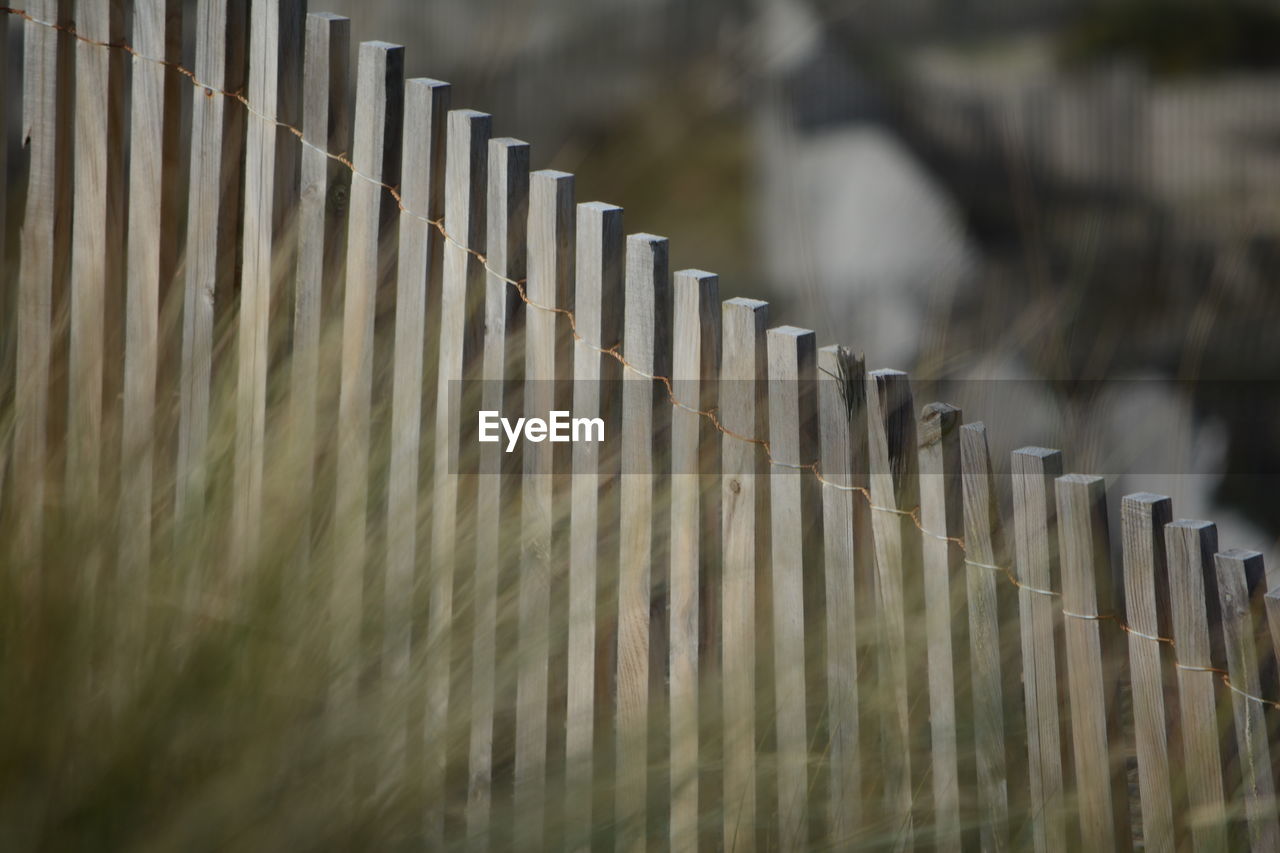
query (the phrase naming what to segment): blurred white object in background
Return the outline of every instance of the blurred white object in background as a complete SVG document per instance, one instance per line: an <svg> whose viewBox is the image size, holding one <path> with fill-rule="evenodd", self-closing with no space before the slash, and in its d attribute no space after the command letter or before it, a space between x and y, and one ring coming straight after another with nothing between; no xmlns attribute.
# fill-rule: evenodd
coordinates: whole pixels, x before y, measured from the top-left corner
<svg viewBox="0 0 1280 853"><path fill-rule="evenodd" d="M756 124L759 179L760 248L773 292L785 299L794 293L794 323L813 325L824 339L844 343L866 353L871 366L911 368L919 348L918 338L930 305L949 301L973 276L978 261L953 202L882 119L877 93L839 53L823 45L817 25L802 0L761 0L763 98L759 99Z"/></svg>

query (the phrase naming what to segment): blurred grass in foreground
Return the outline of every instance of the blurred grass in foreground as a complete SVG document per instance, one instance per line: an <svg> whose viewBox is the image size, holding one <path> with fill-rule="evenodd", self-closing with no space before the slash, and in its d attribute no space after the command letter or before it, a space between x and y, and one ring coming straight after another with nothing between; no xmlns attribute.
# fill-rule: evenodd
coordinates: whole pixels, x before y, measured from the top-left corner
<svg viewBox="0 0 1280 853"><path fill-rule="evenodd" d="M316 489L300 494L290 448L287 341L276 341L271 385L262 554L248 568L232 565L235 370L217 369L205 512L182 524L172 520L172 440L177 395L164 395L156 457L157 501L150 570L132 572L117 559L121 521L112 498L97 506L76 491L77 474L62 469L60 441L53 449L43 555L24 559L12 546L23 484L6 481L0 527L6 562L0 581L0 845L7 850L429 850L428 816L443 809L450 848L467 846L470 661L475 647L472 565L457 566L448 652L452 670L449 725L444 733L423 728L426 661L443 650L426 646L427 598L437 568L429 563L431 476L421 477L411 665L402 679L383 669L384 557L386 491L389 361L379 360L374 386L369 568L365 570L360 648L335 648L330 593L337 567L331 542L338 383L322 381ZM618 736L609 697L616 618L616 566L598 578L596 744L592 790L565 790L564 665L566 565L553 565L546 835L529 838L513 797L514 701L522 651L517 634L518 536L505 545L497 606L492 835L479 846L512 849L608 849L643 823L651 839L667 840L667 791L687 783L670 779L665 673L665 600L658 569L652 610L655 647L648 767L633 769L648 778L649 814L619 814L614 797L620 774L611 757ZM718 801L720 756L715 650L703 650L700 837L713 848L724 835ZM761 664L758 695L759 838L772 839L776 794L770 786L772 695L767 663ZM810 759L819 796L827 722L813 707ZM445 790L428 788L427 754L442 746L449 759ZM434 387L424 388L423 466L433 456ZM865 845L891 841L896 827L876 825L875 804L867 804ZM459 512L460 553L472 554L475 500ZM322 376L335 376L340 337L332 326L325 335ZM767 620L757 623L757 656L766 663L772 643ZM809 677L814 703L824 694L821 657ZM234 327L223 326L219 351L234 354ZM119 447L118 423L108 420L103 448ZM618 547L616 528L600 542L605 553ZM112 494L119 472L106 471L103 493ZM864 722L866 749L875 750L875 730ZM354 692L334 691L335 680L357 682ZM813 835L814 849L842 844ZM880 696L862 694L869 714Z"/></svg>

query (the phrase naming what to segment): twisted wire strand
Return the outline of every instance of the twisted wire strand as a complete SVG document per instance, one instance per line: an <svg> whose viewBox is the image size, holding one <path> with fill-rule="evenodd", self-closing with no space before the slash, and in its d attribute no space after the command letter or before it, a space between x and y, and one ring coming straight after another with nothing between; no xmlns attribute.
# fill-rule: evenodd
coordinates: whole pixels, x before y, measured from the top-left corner
<svg viewBox="0 0 1280 853"><path fill-rule="evenodd" d="M400 212L433 228L444 241L471 256L491 275L514 288L521 302L536 310L561 315L567 322L574 341L599 354L612 358L624 369L640 377L662 384L672 406L706 419L717 432L739 441L759 446L770 464L776 467L810 472L824 487L839 491L860 493L871 510L908 518L921 533L967 551L965 539L933 533L922 526L920 506L907 510L875 504L870 490L862 486L837 483L823 475L819 462L791 463L776 459L767 440L745 435L722 425L715 407L703 410L683 403L675 395L672 378L648 373L627 360L617 345L602 347L587 340L578 330L575 312L561 307L543 305L528 296L525 279L512 278L492 269L485 254L463 244L447 231L443 217L432 219L408 208L403 201L399 188L361 172L347 153L329 151L309 141L301 129L255 108L242 90L231 90L203 83L195 72L178 62L142 53L125 41L103 41L79 33L73 24L62 24L42 19L21 8L0 5L0 13L16 17L28 23L66 34L79 42L103 48L120 50L136 60L156 64L184 77L208 98L225 97L242 106L247 113L295 137L301 145L343 166L353 175L387 192ZM1127 624L1118 614L1079 614L1062 609L1063 617L1095 622L1112 621L1124 633L1176 649L1174 639L1140 631ZM1174 660L1174 666L1181 671L1213 673L1231 691L1247 700L1280 711L1280 702L1252 694L1235 686L1225 669L1184 664ZM965 558L966 565L999 572L1015 587L1028 593L1061 598L1061 592L1036 587L1021 581L1010 566L989 564Z"/></svg>

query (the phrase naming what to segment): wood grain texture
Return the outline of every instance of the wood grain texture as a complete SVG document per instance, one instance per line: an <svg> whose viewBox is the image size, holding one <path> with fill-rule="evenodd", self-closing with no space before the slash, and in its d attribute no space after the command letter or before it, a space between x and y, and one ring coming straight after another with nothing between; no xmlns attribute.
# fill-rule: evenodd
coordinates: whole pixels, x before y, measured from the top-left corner
<svg viewBox="0 0 1280 853"><path fill-rule="evenodd" d="M238 375L234 467L235 504L232 534L233 564L242 572L258 557L263 509L263 470L265 453L271 310L278 268L279 219L296 198L296 180L292 172L294 145L287 157L280 157L278 121L296 123L284 91L296 89L302 74L302 20L305 16L305 0L251 0L248 99L253 111L248 118L245 160L243 262L241 273L238 319Z"/></svg>
<svg viewBox="0 0 1280 853"><path fill-rule="evenodd" d="M424 552L418 537L422 508L419 502L419 476L423 421L424 373L429 290L439 290L439 233L424 220L441 216L443 204L444 132L451 86L431 79L416 79L406 82L401 200L406 209L399 217L396 305L386 526L386 567L384 590L383 676L387 695L387 706L393 716L387 723L399 747L390 750L389 780L403 780L410 721L402 714L412 687L414 617L419 555Z"/></svg>
<svg viewBox="0 0 1280 853"><path fill-rule="evenodd" d="M585 827L604 819L612 809L611 782L602 778L609 765L597 748L608 745L607 702L599 701L612 687L597 680L597 626L601 620L613 618L602 593L616 570L618 555L614 549L602 547L618 524L617 484L619 457L605 452L600 444L580 441L572 446L566 729L566 811L577 814ZM622 208L592 201L578 205L574 302L579 339L574 342L572 409L576 418L603 418L606 424L618 424L619 397L613 391L621 372L617 361L599 351L622 344L625 263Z"/></svg>
<svg viewBox="0 0 1280 853"><path fill-rule="evenodd" d="M472 579L474 615L471 658L470 737L467 819L469 843L484 848L490 847L489 829L495 754L497 644L499 636L498 598L503 568L517 549L518 476L523 464L520 446L510 451L500 442L480 444L476 502L475 561ZM525 305L516 289L506 279L523 280L526 271L530 147L525 142L504 138L489 141L486 248L487 252L481 406L484 411L517 412L522 409L523 372L517 355L523 354Z"/></svg>
<svg viewBox="0 0 1280 853"><path fill-rule="evenodd" d="M960 442L961 410L945 403L932 403L924 409L919 425L920 511L927 654L934 831L939 850L961 849L961 801L962 787L960 764L960 718L957 714L957 684L966 675L964 667L968 644L967 623L963 618L953 621L953 614L965 613L965 587L957 582L963 573L963 553L953 540L963 537L962 484L960 474Z"/></svg>
<svg viewBox="0 0 1280 853"><path fill-rule="evenodd" d="M200 0L197 9L195 77L208 90L203 97L198 89L192 101L190 181L188 203L177 460L175 514L180 523L202 515L207 482L206 455L210 426L211 384L214 380L214 335L217 319L233 305L233 284L239 272L241 247L237 239L240 227L245 112L241 106L214 92L239 90L246 84L245 35L248 30L246 0Z"/></svg>
<svg viewBox="0 0 1280 853"><path fill-rule="evenodd" d="M867 380L870 480L880 613L879 640L881 647L878 673L887 698L881 726L885 807L895 850L908 848L913 844L918 798L923 794L912 774L921 775L921 769L913 766L914 745L924 705L915 706L917 679L911 678L911 668L926 658L920 636L907 628L907 614L922 612L920 582L921 553L919 532L908 515L919 503L916 418L907 374L897 370L881 370L870 373Z"/></svg>
<svg viewBox="0 0 1280 853"><path fill-rule="evenodd" d="M525 446L521 520L522 527L518 606L520 662L518 671L514 795L515 812L522 836L532 843L545 838L547 803L557 798L549 790L548 740L551 728L565 725L559 713L552 722L549 711L552 640L552 589L564 590L567 541L562 521L569 494L563 473L569 469L571 448L542 441ZM535 304L526 311L524 416L546 418L552 410L571 411L572 383L572 332L566 317L552 309L572 310L576 243L573 175L545 169L531 174L529 202L527 296ZM556 601L558 613L564 602ZM554 644L559 653L561 639Z"/></svg>
<svg viewBox="0 0 1280 853"><path fill-rule="evenodd" d="M351 181L350 172L325 154L331 151L346 151L351 149L352 120L348 90L350 70L351 20L327 13L312 13L306 19L300 192L298 206L298 260L294 294L289 410L294 478L300 493L311 494L316 483L316 461L321 433L318 423L321 394L321 337L330 317L342 308L336 298L345 262L347 200ZM300 563L306 563L311 552L312 521L310 512L302 518Z"/></svg>
<svg viewBox="0 0 1280 853"><path fill-rule="evenodd" d="M1251 588L1260 588L1265 577L1264 559L1262 553L1233 549L1214 555L1221 609L1225 651L1231 684L1237 689L1231 692L1231 697L1242 780L1241 789L1251 848L1256 851L1280 849L1280 829L1275 810L1275 787L1264 706L1242 694L1258 697L1263 693L1256 640L1263 616L1261 609L1262 597L1251 593Z"/></svg>
<svg viewBox="0 0 1280 853"><path fill-rule="evenodd" d="M24 217L21 230L16 315L16 363L12 482L22 484L22 496L12 498L16 516L15 556L20 559L39 560L42 550L46 487L54 301L64 284L69 243L71 155L70 90L62 76L71 74L68 38L50 27L29 21L23 23L24 61L21 138L28 157L28 179ZM72 13L70 0L36 0L25 5L28 13L39 21L67 23ZM27 583L35 583L33 573Z"/></svg>
<svg viewBox="0 0 1280 853"><path fill-rule="evenodd" d="M1059 590L1056 504L1053 497L1053 480L1062 474L1062 457L1060 451L1031 447L1013 452L1012 473L1016 567L1019 582L1024 693L1027 730L1032 843L1038 853L1064 849L1067 844L1063 744L1058 686L1057 642L1061 632L1061 614L1055 599L1041 591Z"/></svg>
<svg viewBox="0 0 1280 853"><path fill-rule="evenodd" d="M74 43L76 84L74 144L74 179L71 260L74 277L70 291L69 408L67 447L67 495L80 509L96 512L103 462L104 397L108 415L120 415L114 402L120 392L121 300L123 295L125 87L125 54L80 39ZM76 30L85 38L108 44L124 39L124 0L79 0L76 5Z"/></svg>
<svg viewBox="0 0 1280 853"><path fill-rule="evenodd" d="M809 737L808 698L817 686L808 681L806 662L806 567L821 564L818 481L807 468L817 459L817 350L813 331L784 326L769 330L767 337L769 376L769 440L772 459L771 482L771 517L774 666L779 845L782 850L802 850L808 846Z"/></svg>
<svg viewBox="0 0 1280 853"><path fill-rule="evenodd" d="M152 544L157 386L161 352L160 325L161 298L176 274L180 188L179 149L181 124L179 82L161 66L135 61L132 68L128 230L121 469L119 564L122 572L135 575L149 564ZM182 36L182 5L180 0L139 0L134 7L132 43L139 52L173 61L180 59Z"/></svg>
<svg viewBox="0 0 1280 853"><path fill-rule="evenodd" d="M452 638L455 573L463 566L471 566L465 538L460 542L456 528L460 502L474 499L474 478L462 476L460 453L465 441L470 452L476 425L466 418L461 380L476 378L481 364L484 293L484 266L472 252L483 253L485 246L488 141L491 134L491 116L472 110L451 110L447 119L444 227L450 238L444 245L436 416L431 552L432 570L426 644L425 682L427 755L426 788L443 798L446 787L447 758L445 733L450 717ZM429 844L443 844L445 825L443 803L427 816Z"/></svg>
<svg viewBox="0 0 1280 853"><path fill-rule="evenodd" d="M1213 555L1217 548L1217 526L1204 521L1175 521L1164 527L1168 563L1172 633L1176 651L1182 757L1181 773L1185 773L1189 809L1188 822L1194 850L1201 851L1229 849L1222 753L1219 742L1215 690L1218 676L1210 668L1225 668L1223 639L1212 637L1209 626L1219 622L1218 590L1212 576Z"/></svg>
<svg viewBox="0 0 1280 853"><path fill-rule="evenodd" d="M664 673L650 661L654 650L650 615L655 579L661 581L665 572L660 568L668 550L666 519L656 510L661 493L666 487L664 466L670 464L661 451L669 438L671 408L664 386L651 377L671 375L671 279L668 265L669 247L666 239L645 233L628 236L622 355L631 369L623 370L621 431L623 448L620 488L617 672L617 818L621 825L617 849L645 849L650 808L658 807L647 797L651 722L649 708Z"/></svg>
<svg viewBox="0 0 1280 853"><path fill-rule="evenodd" d="M830 794L826 811L830 837L834 843L848 843L862 824L863 781L858 676L863 627L860 615L873 588L859 584L858 577L868 569L871 531L868 504L863 495L850 489L864 485L867 467L865 359L842 346L827 346L818 351L818 382L820 449L825 586L827 712L830 743L827 756Z"/></svg>
<svg viewBox="0 0 1280 853"><path fill-rule="evenodd" d="M757 848L757 732L762 728L757 722L757 633L758 593L769 588L770 557L769 472L766 455L755 441L768 439L767 355L766 332L769 322L768 303L736 297L722 304L722 348L719 392L720 422L727 432L721 437L722 467L721 491L723 558L721 605L722 623L721 663L723 686L724 816L722 848L749 852Z"/></svg>
<svg viewBox="0 0 1280 853"><path fill-rule="evenodd" d="M11 139L12 133L11 127L14 114L19 112L21 108L14 108L15 98L21 98L21 92L15 92L13 82L7 82L0 90L0 132L6 140ZM10 184L8 172L11 160L9 143L0 147L0 194L7 198ZM5 68L9 68L10 46L10 19L14 16L6 16L0 30L0 61ZM11 291L0 303L0 320L9 334L13 334L13 301L14 295ZM0 211L0 257L9 257L11 242L7 236L10 219L6 208ZM0 452L0 480L2 480L9 461L7 448ZM12 379L7 366L3 379L10 383ZM0 485L0 498L4 494Z"/></svg>
<svg viewBox="0 0 1280 853"><path fill-rule="evenodd" d="M332 663L336 672L331 693L339 705L354 699L364 658L361 642L362 628L373 603L365 596L366 574L370 571L367 520L370 500L371 404L373 378L374 318L377 295L388 271L383 261L394 242L396 205L375 181L399 184L404 82L404 48L378 41L361 44L358 62L353 161L361 175L352 182L342 335L333 538L335 563L330 606Z"/></svg>
<svg viewBox="0 0 1280 853"><path fill-rule="evenodd" d="M1264 605L1267 621L1268 631L1271 641L1271 650L1275 660L1280 662L1280 588L1272 588L1264 595Z"/></svg>
<svg viewBox="0 0 1280 853"><path fill-rule="evenodd" d="M1107 520L1105 482L1102 478L1072 474L1055 480L1062 576L1063 606L1077 798L1082 844L1093 851L1130 850L1132 846L1125 754L1121 748L1122 724L1119 708L1123 655L1121 635L1106 628L1098 619L1115 611Z"/></svg>
<svg viewBox="0 0 1280 853"><path fill-rule="evenodd" d="M14 82L6 78L4 85L0 85L0 138L6 139L6 144L0 146L0 195L8 199L9 193L10 141L12 137L12 122L15 114L20 114L22 92L16 91ZM6 335L16 338L16 287L11 285L0 298L0 327ZM10 68L10 19L14 16L6 15L0 25L0 61L4 68ZM4 510L4 489L5 477L10 467L12 446L7 440L0 444L0 511ZM7 203L0 211L0 257L8 258L12 243L7 237L10 220ZM16 380L12 373L12 358L0 374L0 382L4 382L11 389L15 388ZM20 28L23 23L14 23Z"/></svg>
<svg viewBox="0 0 1280 853"><path fill-rule="evenodd" d="M1165 705L1166 685L1173 681L1172 652L1155 639L1172 635L1164 528L1173 518L1170 498L1143 492L1123 497L1121 508L1125 619L1132 631L1127 636L1144 845L1150 850L1173 851L1181 831L1175 825L1169 754L1169 715Z"/></svg>
<svg viewBox="0 0 1280 853"><path fill-rule="evenodd" d="M974 423L961 426L960 439L966 555L965 561L968 608L975 755L978 805L980 812L980 844L984 851L1010 850L1009 803L1010 763L1006 759L1006 703L1001 631L1002 613L999 594L1005 579L997 567L1007 559L984 423Z"/></svg>
<svg viewBox="0 0 1280 853"><path fill-rule="evenodd" d="M719 495L712 467L715 436L711 422L699 413L715 408L721 346L719 284L717 275L696 270L684 270L674 276L672 391L679 405L671 409L671 553L668 588L669 660L670 789L671 793L670 847L674 850L696 850L698 846L700 799L700 737L699 675L703 575L715 573L720 530L707 527L708 521L718 518Z"/></svg>

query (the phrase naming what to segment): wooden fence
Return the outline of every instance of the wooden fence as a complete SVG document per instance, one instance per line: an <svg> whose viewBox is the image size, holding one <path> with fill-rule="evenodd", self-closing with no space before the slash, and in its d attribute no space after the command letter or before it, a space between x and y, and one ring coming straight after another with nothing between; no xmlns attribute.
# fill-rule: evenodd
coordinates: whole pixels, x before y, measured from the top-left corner
<svg viewBox="0 0 1280 853"><path fill-rule="evenodd" d="M303 516L302 548L332 548L327 631L337 698L370 688L343 660L361 646L371 596L381 608L377 677L425 698L421 771L444 796L424 807L428 847L460 839L487 844L495 790L508 791L523 830L540 839L550 812L612 827L619 846L800 849L812 845L1061 850L1280 848L1270 738L1280 626L1280 589L1262 597L1260 554L1219 549L1213 523L1177 520L1167 497L1126 495L1115 549L1102 478L1069 473L1061 452L1031 446L1014 453L1008 478L995 476L984 427L942 402L918 408L906 373L866 369L862 357L793 326L772 327L766 302L720 298L715 274L669 270L666 239L624 232L622 208L575 201L573 175L532 169L528 144L491 137L490 115L453 107L447 83L404 79L403 48L378 41L359 45L354 102L349 102L349 20L305 12L301 0L198 0L195 68L180 65L184 25L180 0L79 0L35 0L8 17L23 29L25 197L17 280L13 433L3 497L18 526L13 554L39 561L51 507L76 502L119 519L118 578L145 577L164 517L180 528L203 514L217 459L230 458L235 499L224 563L231 574L253 567L280 531L265 528L268 460L288 453L293 493L318 496L322 454L333 461L333 506ZM473 393L508 416L566 406L578 417L603 417L622 445L528 443L515 455L476 441ZM462 710L469 741L459 753L440 735ZM231 452L220 455L210 439L220 416L234 425ZM164 306L180 313L180 339L165 339ZM328 359L323 331L340 325L340 358ZM514 690L494 675L519 650ZM281 363L289 375L282 403L268 379ZM497 605L509 589L518 601L513 625ZM423 625L411 605L423 584L429 604ZM218 348L216 329L228 323L235 346ZM1004 486L1012 486L1012 519L1000 514Z"/></svg>

